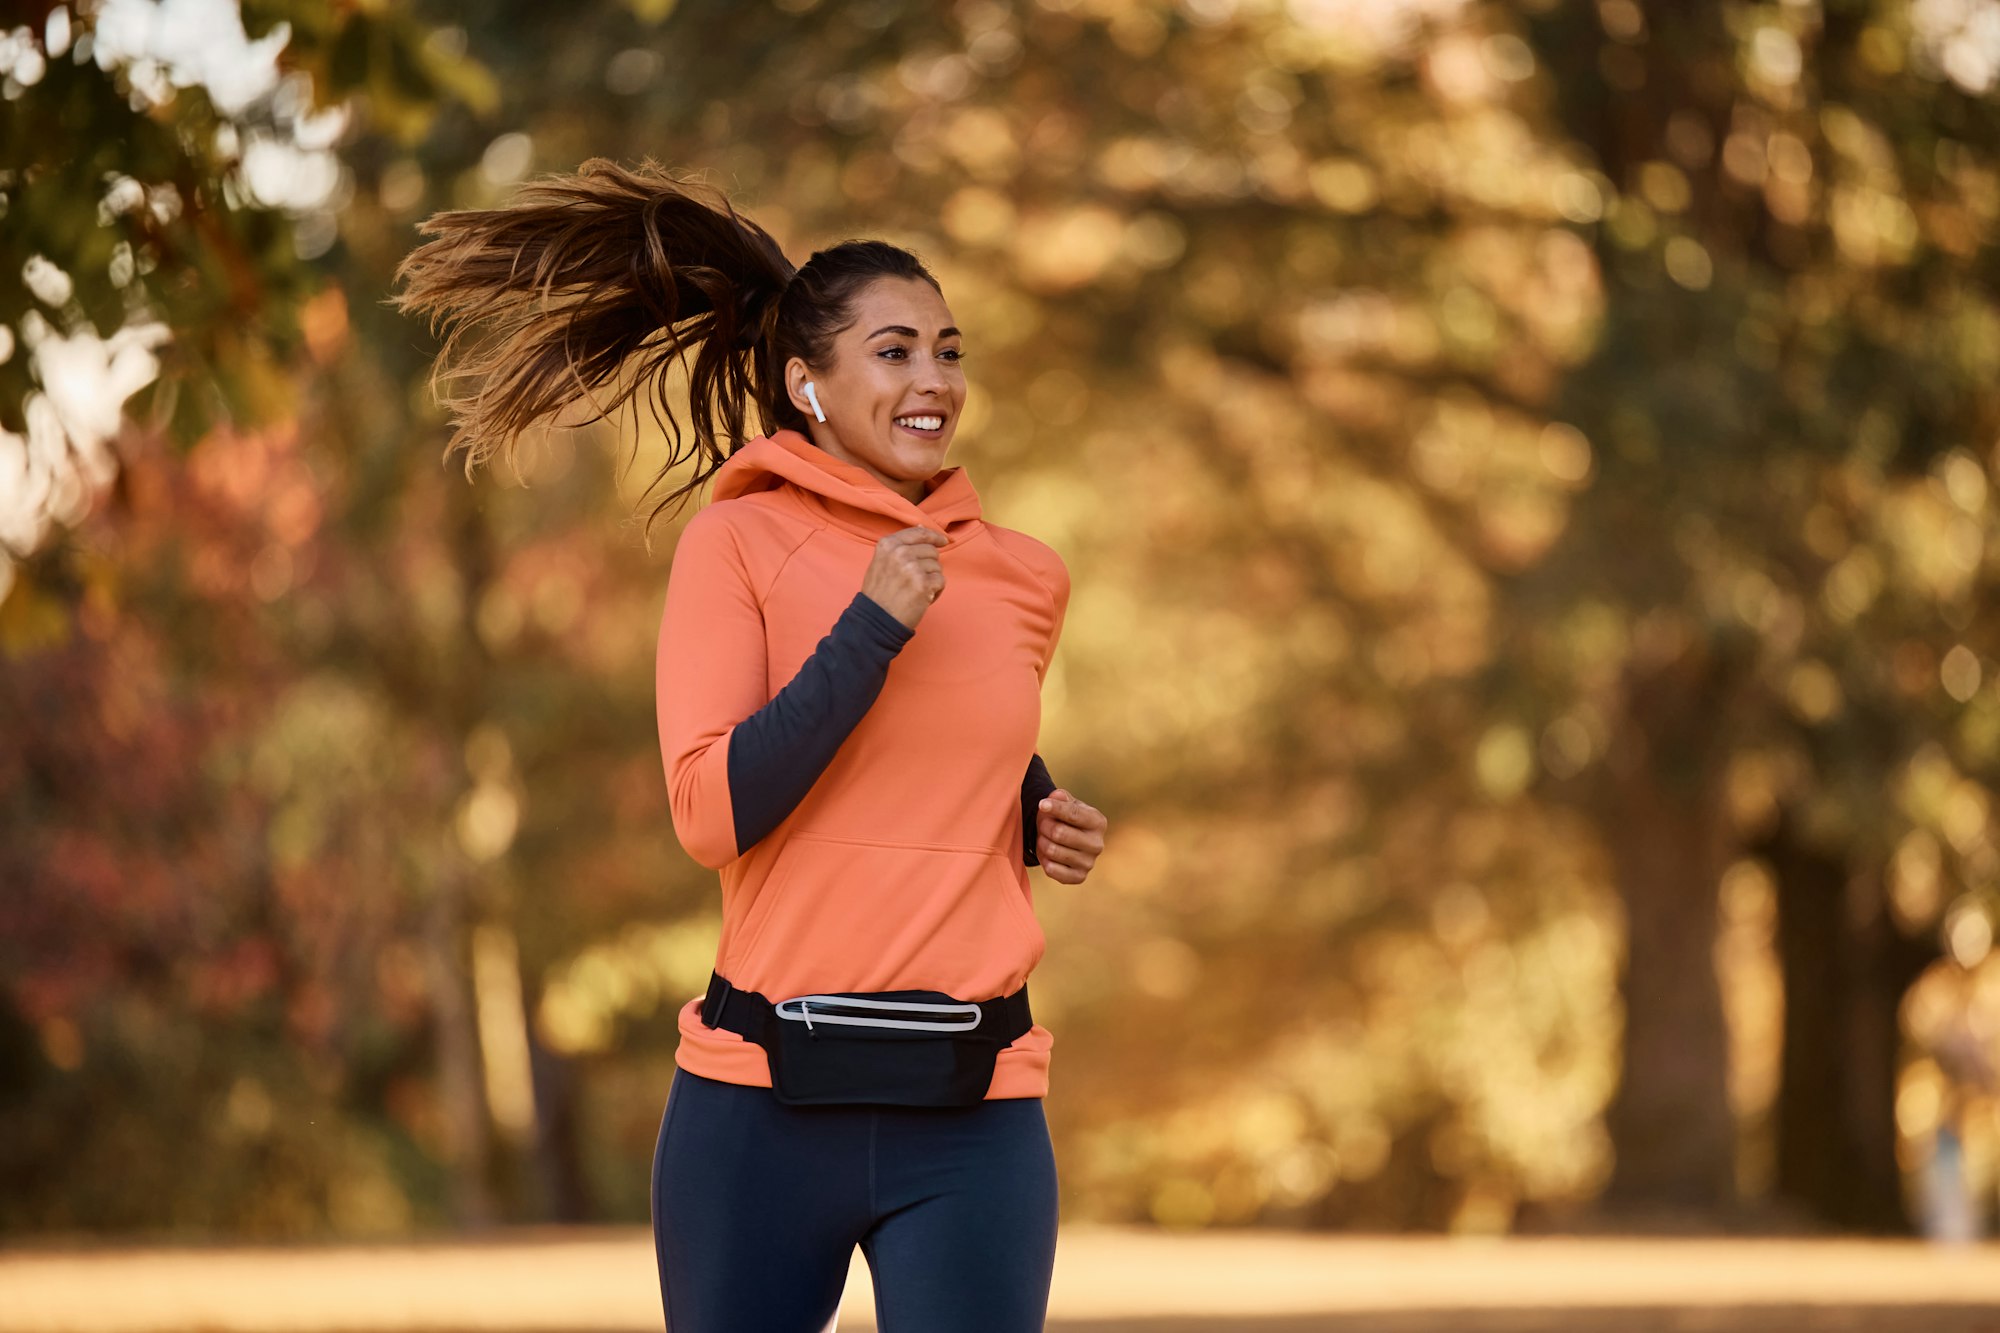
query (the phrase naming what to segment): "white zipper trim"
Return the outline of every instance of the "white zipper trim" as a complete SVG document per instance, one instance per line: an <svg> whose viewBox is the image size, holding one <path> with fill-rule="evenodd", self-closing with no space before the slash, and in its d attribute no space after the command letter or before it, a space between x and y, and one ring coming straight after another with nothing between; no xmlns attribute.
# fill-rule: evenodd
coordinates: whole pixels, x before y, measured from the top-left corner
<svg viewBox="0 0 2000 1333"><path fill-rule="evenodd" d="M783 999L774 1006L779 1018L793 1021L805 1021L810 1032L815 1018L810 1012L809 1002L817 1001L835 1008L867 1008L913 1012L950 1013L971 1014L965 1021L954 1023L859 1017L822 1013L817 1020L825 1023L947 1032L972 1030L979 1026L984 1012L975 1002L943 1003L900 1001L881 1001L822 994L812 994ZM797 1012L787 1011L787 1005L798 1005Z"/></svg>

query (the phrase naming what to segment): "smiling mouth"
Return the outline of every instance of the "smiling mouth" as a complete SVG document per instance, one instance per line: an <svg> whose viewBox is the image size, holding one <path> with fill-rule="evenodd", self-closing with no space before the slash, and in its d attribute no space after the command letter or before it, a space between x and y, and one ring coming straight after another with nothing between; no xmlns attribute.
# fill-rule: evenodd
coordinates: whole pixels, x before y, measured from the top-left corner
<svg viewBox="0 0 2000 1333"><path fill-rule="evenodd" d="M930 438L934 438L941 435L946 418L939 414L915 414L902 416L893 419L894 425L911 433Z"/></svg>

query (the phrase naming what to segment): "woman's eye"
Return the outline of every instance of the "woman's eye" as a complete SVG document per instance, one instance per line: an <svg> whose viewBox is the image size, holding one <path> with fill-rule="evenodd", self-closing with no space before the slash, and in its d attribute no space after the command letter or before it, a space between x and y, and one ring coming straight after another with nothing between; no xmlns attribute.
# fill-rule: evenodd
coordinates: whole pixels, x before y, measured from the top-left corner
<svg viewBox="0 0 2000 1333"><path fill-rule="evenodd" d="M878 355L900 359L907 359L907 349L900 347L889 347L878 350ZM938 354L940 358L955 363L962 359L962 352L958 349L953 348L944 350Z"/></svg>

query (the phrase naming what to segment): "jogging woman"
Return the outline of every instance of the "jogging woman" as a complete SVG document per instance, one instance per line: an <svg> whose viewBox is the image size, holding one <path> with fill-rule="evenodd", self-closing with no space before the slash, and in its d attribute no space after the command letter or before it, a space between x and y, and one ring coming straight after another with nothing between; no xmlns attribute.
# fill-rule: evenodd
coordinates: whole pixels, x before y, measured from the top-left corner
<svg viewBox="0 0 2000 1333"><path fill-rule="evenodd" d="M1025 981L1045 950L1025 867L1080 884L1103 849L1105 816L1054 784L1035 752L1041 690L1066 614L1070 581L1060 556L1031 536L987 522L965 469L943 465L965 402L961 333L933 276L912 253L880 241L844 241L793 267L770 236L713 192L647 164L634 171L594 158L575 174L541 178L509 208L437 214L399 271L401 308L485 324L493 334L455 368L475 391L447 398L469 468L511 445L523 428L586 398L600 420L649 383L673 439L660 479L684 460L696 468L662 507L713 479L712 502L683 526L667 582L657 665L659 734L673 827L694 860L721 873L723 923L710 987L679 1010L679 1043L653 1164L652 1213L666 1321L672 1333L814 1333L832 1327L855 1246L869 1262L883 1333L1022 1333L1043 1328L1058 1224L1056 1167L1044 1112L1053 1036L1031 1018ZM664 371L685 365L693 445L684 456ZM438 364L457 361L459 327L446 340Z"/></svg>

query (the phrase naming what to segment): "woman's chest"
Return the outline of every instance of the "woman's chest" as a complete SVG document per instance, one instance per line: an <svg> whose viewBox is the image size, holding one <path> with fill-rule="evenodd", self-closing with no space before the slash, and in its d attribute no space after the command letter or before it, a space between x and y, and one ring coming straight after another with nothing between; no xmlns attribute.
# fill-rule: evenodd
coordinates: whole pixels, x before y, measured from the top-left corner
<svg viewBox="0 0 2000 1333"><path fill-rule="evenodd" d="M885 692L918 689L956 694L1017 690L1039 695L1039 673L1052 615L1048 594L1022 565L988 539L974 539L944 550L939 557L946 585L891 663ZM764 601L770 686L773 693L791 679L858 593L876 548L829 535L809 542L792 556L769 590Z"/></svg>

